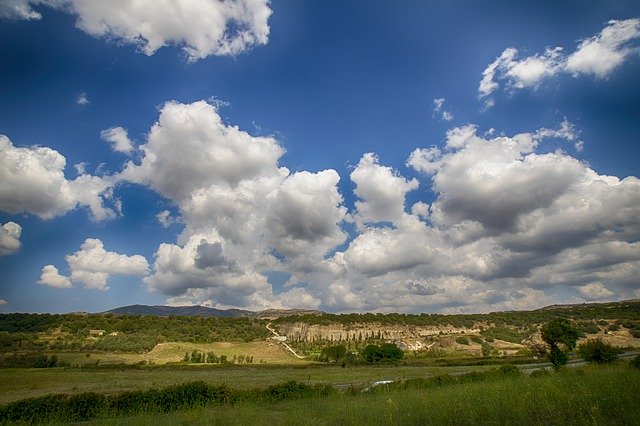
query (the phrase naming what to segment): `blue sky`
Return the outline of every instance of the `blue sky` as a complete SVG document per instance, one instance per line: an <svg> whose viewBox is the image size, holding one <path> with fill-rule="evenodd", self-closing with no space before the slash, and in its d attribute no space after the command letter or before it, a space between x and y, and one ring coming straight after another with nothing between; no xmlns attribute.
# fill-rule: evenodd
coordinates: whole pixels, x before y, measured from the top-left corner
<svg viewBox="0 0 640 426"><path fill-rule="evenodd" d="M222 308L304 307L335 311L467 312L534 308L549 304L640 298L640 143L640 6L635 2L537 2L531 5L497 1L418 2L270 1L261 0L152 2L113 2L108 9L82 0L0 0L0 196L0 312L102 311L127 304L201 304Z"/></svg>

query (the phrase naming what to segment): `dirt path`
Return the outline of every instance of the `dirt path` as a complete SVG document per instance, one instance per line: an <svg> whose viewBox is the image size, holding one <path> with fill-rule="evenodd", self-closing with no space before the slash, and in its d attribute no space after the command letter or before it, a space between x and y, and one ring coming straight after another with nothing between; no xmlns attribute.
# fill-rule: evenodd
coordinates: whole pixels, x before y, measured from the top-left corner
<svg viewBox="0 0 640 426"><path fill-rule="evenodd" d="M285 342L281 341L277 341L282 345L295 356L300 359L304 359L305 357L298 354ZM272 328L271 327L271 323L267 323L266 328L276 337L282 337Z"/></svg>

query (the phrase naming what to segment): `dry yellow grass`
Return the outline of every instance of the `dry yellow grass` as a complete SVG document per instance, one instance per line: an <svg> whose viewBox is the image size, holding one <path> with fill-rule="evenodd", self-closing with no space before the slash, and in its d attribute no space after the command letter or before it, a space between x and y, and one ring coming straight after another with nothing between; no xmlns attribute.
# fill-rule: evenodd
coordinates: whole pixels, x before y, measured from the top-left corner
<svg viewBox="0 0 640 426"><path fill-rule="evenodd" d="M310 363L309 361L296 358L289 352L284 349L281 345L266 341L255 341L253 342L227 342L205 343L168 342L158 344L151 351L141 354L105 352L92 352L88 353L78 352L54 352L61 361L70 363L71 365L114 364L136 364L140 363L157 364L175 363L183 360L186 352L190 354L195 350L206 353L211 351L218 356L225 355L230 363L237 356L253 357L253 364L293 364L298 365Z"/></svg>

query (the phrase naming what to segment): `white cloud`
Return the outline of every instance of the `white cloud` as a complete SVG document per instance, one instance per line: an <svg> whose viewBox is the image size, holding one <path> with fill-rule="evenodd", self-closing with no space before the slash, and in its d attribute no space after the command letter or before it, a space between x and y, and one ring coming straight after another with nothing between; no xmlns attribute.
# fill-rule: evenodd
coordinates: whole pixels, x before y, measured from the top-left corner
<svg viewBox="0 0 640 426"><path fill-rule="evenodd" d="M36 282L41 285L44 285L56 288L71 288L72 284L69 278L65 276L59 274L58 270L55 266L51 265L47 265L43 267L40 279Z"/></svg>
<svg viewBox="0 0 640 426"><path fill-rule="evenodd" d="M161 227L167 228L172 225L180 222L179 218L174 217L168 209L156 214L156 220L163 226Z"/></svg>
<svg viewBox="0 0 640 426"><path fill-rule="evenodd" d="M82 283L86 288L102 290L108 290L107 280L110 275L119 274L126 275L143 276L148 273L149 266L147 260L142 256L138 255L130 256L106 251L101 240L89 238L81 246L80 250L72 254L66 256L65 259L70 269L71 273L70 277L72 281Z"/></svg>
<svg viewBox="0 0 640 426"><path fill-rule="evenodd" d="M450 121L454 119L454 117L452 113L444 108L445 98L437 98L433 100L433 109L434 115L438 115L441 120Z"/></svg>
<svg viewBox="0 0 640 426"><path fill-rule="evenodd" d="M116 152L120 152L130 155L134 148L133 144L129 138L127 132L124 128L120 127L112 127L101 132L100 135L103 140L110 143L112 150Z"/></svg>
<svg viewBox="0 0 640 426"><path fill-rule="evenodd" d="M108 7L92 0L5 0L0 5L0 16L18 19L40 19L42 15L31 6L43 4L76 15L78 28L93 36L111 38L139 46L145 54L152 55L161 47L169 45L181 45L190 62L212 55L236 55L256 45L267 44L270 29L267 21L272 13L267 0L138 0L134 2L127 0L110 0Z"/></svg>
<svg viewBox="0 0 640 426"><path fill-rule="evenodd" d="M359 199L356 203L356 211L353 217L361 228L367 223L388 222L396 224L400 221L404 212L405 194L416 189L420 186L416 179L408 180L389 167L379 165L377 156L373 153L365 153L350 175L352 181L356 184L355 193Z"/></svg>
<svg viewBox="0 0 640 426"><path fill-rule="evenodd" d="M15 147L7 136L0 135L0 210L13 214L25 212L36 215L41 218L48 219L62 215L78 206L88 206L93 219L100 220L117 217L117 212L111 208L105 207L104 202L108 200L113 183L112 178L82 175L73 180L67 180L64 175L66 160L59 152L47 147Z"/></svg>
<svg viewBox="0 0 640 426"><path fill-rule="evenodd" d="M605 28L597 35L584 40L578 45L577 50L567 57L566 70L576 75L583 74L592 74L598 78L606 78L632 54L639 52L636 42L640 37L640 18L624 20L611 20Z"/></svg>
<svg viewBox="0 0 640 426"><path fill-rule="evenodd" d="M148 134L147 141L140 148L144 155L138 164L128 162L118 179L147 185L173 202L185 227L176 244L161 244L157 251L152 274L144 280L149 289L171 295L173 303L197 300L200 304L209 301L217 306L246 305L265 307L280 306L282 299L274 296L264 274L270 270L280 270L285 267L293 271L306 268L310 262L321 262L323 256L347 238L340 226L346 215L342 197L338 191L339 175L333 170L291 173L277 164L284 150L273 137L256 137L222 121L215 105L202 101L190 104L169 102L161 109L159 119ZM167 210L156 216L161 223L168 223L173 219ZM315 307L315 298L308 300Z"/></svg>
<svg viewBox="0 0 640 426"><path fill-rule="evenodd" d="M89 104L90 104L90 102L86 94L84 92L79 95L78 96L76 100L76 104L81 106L85 106Z"/></svg>
<svg viewBox="0 0 640 426"><path fill-rule="evenodd" d="M321 258L327 251L340 244L346 239L346 235L340 228L340 223L344 220L346 213L346 208L342 206L342 197L339 193L337 187L340 177L334 170L327 170L316 173L300 172L288 176L277 189L267 196L268 205L266 218L267 238L273 248L288 257L294 257L300 255L308 256L312 253Z"/></svg>
<svg viewBox="0 0 640 426"><path fill-rule="evenodd" d="M38 284L59 288L72 288L72 283L79 283L88 289L95 289L105 291L109 289L107 282L110 276L118 274L123 275L143 276L148 274L149 268L148 262L143 256L137 255L130 256L105 250L101 240L89 238L83 243L78 251L65 257L70 273L69 277L61 275L56 267L52 265L48 265L43 268L41 277Z"/></svg>
<svg viewBox="0 0 640 426"><path fill-rule="evenodd" d="M275 138L256 137L223 122L216 108L204 102L188 104L166 103L141 148L143 156L137 165L130 161L117 178L146 185L171 200L185 226L175 243L159 245L150 274L143 280L148 289L167 295L169 303L193 303L219 307L285 307L297 300L307 306L335 310L440 310L453 312L530 308L554 301L556 287L568 288L577 300L589 300L586 286L599 282L615 295L633 295L640 286L637 240L640 235L640 180L632 177L624 179L600 175L560 149L549 153L537 153L541 140L552 138L557 143L577 143L579 134L566 119L555 129L544 129L512 136L493 136L495 131L479 136L478 127L471 124L448 130L444 146L414 150L406 164L430 179L434 199L405 206L407 192L418 189L418 180L403 177L398 170L381 164L375 153L365 153L350 175L357 198L354 211L348 212L338 189L339 175L333 170L291 173L277 164L284 151ZM285 292L276 294L267 278L270 270L290 274ZM341 227L348 219L358 225L345 248L346 232ZM171 220L168 210L159 220Z"/></svg>
<svg viewBox="0 0 640 426"><path fill-rule="evenodd" d="M577 288L577 291L584 297L591 300L604 300L609 298L615 294L609 290L604 286L600 283L592 283Z"/></svg>
<svg viewBox="0 0 640 426"><path fill-rule="evenodd" d="M0 306L4 306L8 304L8 302L4 299L0 299Z"/></svg>
<svg viewBox="0 0 640 426"><path fill-rule="evenodd" d="M609 21L604 29L598 34L582 41L570 55L564 55L562 47L548 48L541 54L536 54L517 60L518 50L514 48L506 48L500 56L485 69L478 88L479 98L485 100L485 108L491 108L496 101L489 96L500 87L500 81L504 81L507 88L511 90L529 88L534 88L547 78L562 73L570 73L576 77L583 74L591 74L598 78L606 78L630 56L639 52L637 42L640 38L640 19L635 18L620 21L614 20Z"/></svg>
<svg viewBox="0 0 640 426"><path fill-rule="evenodd" d="M20 248L21 244L20 242L20 238L22 230L21 226L15 222L9 221L0 227L0 257L16 253Z"/></svg>
<svg viewBox="0 0 640 426"><path fill-rule="evenodd" d="M35 4L39 2L27 0L2 0L0 3L0 17L11 19L37 20L41 19L42 15L32 8L31 4Z"/></svg>
<svg viewBox="0 0 640 426"><path fill-rule="evenodd" d="M253 137L234 126L225 126L215 107L203 101L190 104L182 104L175 102L168 102L161 109L159 120L154 125L149 133L147 143L139 148L145 153L140 165L128 163L121 175L122 179L138 183L146 184L166 197L178 202L189 199L196 190L207 189L213 185L224 185L236 188L243 180L258 178L263 175L277 173L275 165L284 152L275 139L268 137Z"/></svg>

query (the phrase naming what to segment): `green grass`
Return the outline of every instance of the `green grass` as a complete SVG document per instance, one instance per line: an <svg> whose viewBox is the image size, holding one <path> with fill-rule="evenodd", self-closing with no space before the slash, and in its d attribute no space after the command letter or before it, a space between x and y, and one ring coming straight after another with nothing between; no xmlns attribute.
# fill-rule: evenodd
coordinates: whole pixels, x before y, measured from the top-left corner
<svg viewBox="0 0 640 426"><path fill-rule="evenodd" d="M169 366L155 367L145 366L137 368L127 367L65 368L39 369L0 369L0 405L26 398L43 396L54 393L74 394L88 392L111 394L123 391L143 390L202 380L211 385L226 384L233 388L244 389L281 383L291 380L312 384L361 384L379 380L393 380L426 377L441 374L480 371L491 367L486 366L452 367L392 366L388 365L372 366L349 366L343 369L338 365L280 366L258 365L229 366L205 365L190 365L188 366Z"/></svg>
<svg viewBox="0 0 640 426"><path fill-rule="evenodd" d="M445 424L529 424L539 425L560 424L636 424L640 418L640 372L623 364L614 366L571 369L541 377L507 377L497 380L448 385L438 388L381 390L372 394L338 394L325 398L275 403L242 403L232 406L215 406L160 415L150 414L117 419L100 420L94 424L137 425L178 424L301 425L323 425L396 424L400 425Z"/></svg>

